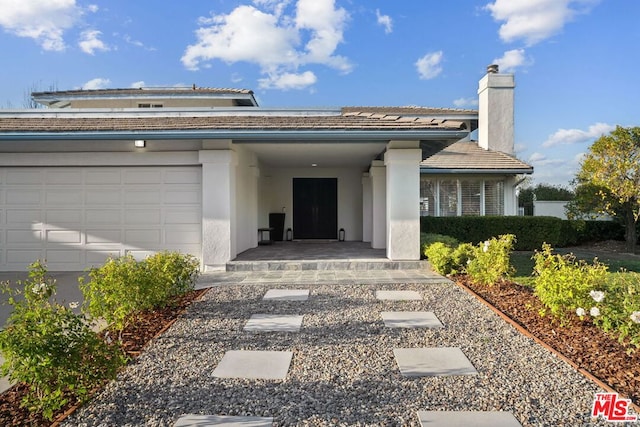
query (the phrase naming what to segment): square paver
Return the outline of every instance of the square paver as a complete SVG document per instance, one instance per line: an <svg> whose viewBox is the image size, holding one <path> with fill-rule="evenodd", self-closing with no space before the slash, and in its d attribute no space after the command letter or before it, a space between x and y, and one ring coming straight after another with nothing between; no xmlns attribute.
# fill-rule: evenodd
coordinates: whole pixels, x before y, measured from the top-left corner
<svg viewBox="0 0 640 427"><path fill-rule="evenodd" d="M408 300L422 300L422 296L416 291L410 291L382 290L380 291L376 291L376 298L379 300L391 300L395 301Z"/></svg>
<svg viewBox="0 0 640 427"><path fill-rule="evenodd" d="M435 376L470 375L476 375L477 371L461 350L456 347L440 347L436 348L409 348L393 349L395 358L402 375L406 377Z"/></svg>
<svg viewBox="0 0 640 427"><path fill-rule="evenodd" d="M197 415L189 414L179 418L173 427L204 427L213 426L236 427L271 427L273 424L273 417L253 417L231 416L205 415Z"/></svg>
<svg viewBox="0 0 640 427"><path fill-rule="evenodd" d="M287 374L292 359L293 353L288 351L262 351L232 350L226 352L222 359L213 372L213 377L226 378L261 379L284 380Z"/></svg>
<svg viewBox="0 0 640 427"><path fill-rule="evenodd" d="M438 319L433 312L409 311L402 312L382 312L381 316L386 327L391 328L427 328L434 329L443 328L443 324Z"/></svg>
<svg viewBox="0 0 640 427"><path fill-rule="evenodd" d="M261 332L298 332L301 327L303 319L303 315L281 315L259 314L253 314L244 327L244 331Z"/></svg>
<svg viewBox="0 0 640 427"><path fill-rule="evenodd" d="M266 292L262 300L271 300L294 301L304 301L308 300L309 294L309 289L271 289Z"/></svg>
<svg viewBox="0 0 640 427"><path fill-rule="evenodd" d="M497 411L484 412L478 411L418 411L418 417L422 427L466 427L470 426L479 427L521 427L521 425L516 419L511 412Z"/></svg>

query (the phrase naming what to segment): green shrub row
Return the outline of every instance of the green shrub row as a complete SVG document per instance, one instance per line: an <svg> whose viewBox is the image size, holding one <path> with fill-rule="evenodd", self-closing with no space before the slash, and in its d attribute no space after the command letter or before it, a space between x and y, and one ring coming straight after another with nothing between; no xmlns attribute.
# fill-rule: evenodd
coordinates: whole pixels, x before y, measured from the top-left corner
<svg viewBox="0 0 640 427"><path fill-rule="evenodd" d="M624 228L619 223L611 221L588 221L578 220L572 221L551 217L501 216L431 217L421 217L421 232L428 234L437 234L450 236L462 242L476 242L488 240L493 236L512 234L516 237L514 250L534 250L540 248L545 242L555 247L565 247L591 241L612 240L624 240Z"/></svg>
<svg viewBox="0 0 640 427"><path fill-rule="evenodd" d="M80 303L61 304L55 300L56 289L55 280L48 277L45 265L38 261L30 266L28 279L14 289L8 282L0 284L1 291L9 295L8 302L13 308L4 329L0 331L0 350L5 360L1 367L2 375L8 375L12 382L28 384L28 393L21 403L31 411L39 413L50 421L56 412L71 401L83 401L90 397L91 392L105 380L114 378L118 370L126 361L119 341L102 339L90 326L94 319L103 318L110 324L109 328L121 331L139 311L165 306L176 296L193 289L199 273L199 261L194 257L173 252L161 252L139 263L129 256L108 260L103 266L89 270L89 281L83 277L79 279L84 298L83 314L74 312Z"/></svg>
<svg viewBox="0 0 640 427"><path fill-rule="evenodd" d="M199 273L199 262L195 257L174 252L160 252L149 257L142 261L137 261L130 255L118 258L110 258L102 266L90 269L88 273L88 280L84 277L79 277L80 287L85 299L84 309L92 318L104 318L111 328L120 331L134 318L136 313L164 306L175 296L193 289Z"/></svg>
<svg viewBox="0 0 640 427"><path fill-rule="evenodd" d="M562 321L566 321L572 315L591 318L596 325L606 331L617 335L622 343L626 338L631 345L640 348L640 274L622 272L615 274L608 274L608 267L595 259L591 265L570 255L561 255L553 253L550 245L545 244L540 252L534 255L535 262L534 277L535 293L549 312Z"/></svg>
<svg viewBox="0 0 640 427"><path fill-rule="evenodd" d="M451 244L450 237L444 235L442 241L437 241L425 247L424 254L428 259L434 270L443 275L456 274L467 274L476 284L491 285L503 279L507 279L514 272L510 264L510 257L515 239L514 235L507 234L481 242L475 246L469 243L464 243L457 245Z"/></svg>

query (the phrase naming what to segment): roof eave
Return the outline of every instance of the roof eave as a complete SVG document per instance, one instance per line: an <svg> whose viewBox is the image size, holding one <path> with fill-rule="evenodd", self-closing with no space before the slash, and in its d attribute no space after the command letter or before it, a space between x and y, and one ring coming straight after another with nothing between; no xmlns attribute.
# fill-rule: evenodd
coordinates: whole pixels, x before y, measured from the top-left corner
<svg viewBox="0 0 640 427"><path fill-rule="evenodd" d="M208 129L189 130L181 129L180 130L138 131L133 130L125 131L76 131L54 132L10 132L0 133L0 141L51 140L98 140L155 139L212 139L259 140L271 141L276 140L290 140L294 141L309 140L347 140L367 142L374 140L439 140L443 139L456 140L462 139L468 135L468 131L458 130L322 130L315 129L307 130L294 129L290 130L253 130L249 129L233 130L226 129L222 130Z"/></svg>

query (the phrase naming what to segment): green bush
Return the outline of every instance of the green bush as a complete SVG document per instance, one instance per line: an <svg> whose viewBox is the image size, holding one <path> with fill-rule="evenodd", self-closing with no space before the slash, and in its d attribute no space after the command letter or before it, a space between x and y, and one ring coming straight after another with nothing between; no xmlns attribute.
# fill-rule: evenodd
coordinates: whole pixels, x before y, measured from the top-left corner
<svg viewBox="0 0 640 427"><path fill-rule="evenodd" d="M460 274L466 272L466 268L468 264L470 264L475 255L475 250L474 246L470 243L462 243L453 251L452 256L452 267L451 274Z"/></svg>
<svg viewBox="0 0 640 427"><path fill-rule="evenodd" d="M570 311L581 313L584 308L589 306L592 298L589 293L602 285L607 277L607 266L594 260L592 265L583 260L578 260L571 254L565 255L553 254L551 245L544 243L541 251L537 251L535 255L534 278L535 293L546 308L555 316L564 320Z"/></svg>
<svg viewBox="0 0 640 427"><path fill-rule="evenodd" d="M164 306L175 296L186 292L194 287L199 271L199 261L191 255L185 255L173 252L161 252L138 262L130 255L118 258L110 258L101 267L89 269L89 281L84 277L79 278L80 288L84 296L85 302L84 310L92 317L105 319L110 326L119 331L123 330L135 314L147 310Z"/></svg>
<svg viewBox="0 0 640 427"><path fill-rule="evenodd" d="M451 236L462 242L476 242L488 240L493 236L512 234L516 236L515 250L534 250L540 248L545 241L555 247L563 247L592 241L607 240L623 240L624 230L620 223L609 221L572 221L551 217L497 216L430 217L421 217L421 232L440 234Z"/></svg>
<svg viewBox="0 0 640 427"><path fill-rule="evenodd" d="M510 257L515 241L515 236L511 234L506 234L480 243L474 248L474 252L466 267L466 271L472 281L482 285L490 286L503 279L507 279L512 275L514 271L510 264Z"/></svg>
<svg viewBox="0 0 640 427"><path fill-rule="evenodd" d="M425 248L424 252L429 262L435 271L442 275L446 275L450 274L453 268L453 255L454 249L442 242L435 242Z"/></svg>
<svg viewBox="0 0 640 427"><path fill-rule="evenodd" d="M55 412L71 401L84 401L93 389L105 380L114 378L119 368L125 360L118 346L106 344L87 324L83 316L75 313L68 307L52 300L56 292L55 281L47 277L47 271L44 264L36 262L30 266L29 279L24 282L22 291L9 288L9 283L2 284L2 291L10 296L8 300L13 309L4 330L0 331L0 349L5 359L1 369L3 375L9 375L10 381L28 384L28 391L21 404L33 412L41 413L45 419L51 420ZM23 294L25 298L16 298L18 294ZM78 303L71 303L70 307L76 307Z"/></svg>

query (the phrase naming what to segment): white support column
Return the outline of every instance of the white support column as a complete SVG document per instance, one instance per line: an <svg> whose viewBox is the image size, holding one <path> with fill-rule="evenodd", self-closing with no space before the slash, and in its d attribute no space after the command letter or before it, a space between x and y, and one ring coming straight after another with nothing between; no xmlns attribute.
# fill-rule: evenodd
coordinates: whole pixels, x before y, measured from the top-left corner
<svg viewBox="0 0 640 427"><path fill-rule="evenodd" d="M373 160L369 173L371 180L372 210L372 232L371 236L372 248L377 249L382 249L386 248L387 223L386 216L386 169L383 161Z"/></svg>
<svg viewBox="0 0 640 427"><path fill-rule="evenodd" d="M505 179L504 186L504 216L513 216L517 215L518 208L516 190L515 192L516 177L510 176Z"/></svg>
<svg viewBox="0 0 640 427"><path fill-rule="evenodd" d="M386 178L387 234L387 257L392 260L420 260L420 214L419 210L420 194L420 163L422 159L422 151L418 148L402 148L398 149L388 149L385 154Z"/></svg>
<svg viewBox="0 0 640 427"><path fill-rule="evenodd" d="M237 255L236 248L236 169L237 162L236 154L230 150L207 150L199 152L199 160L202 165L202 255L205 271L222 267Z"/></svg>
<svg viewBox="0 0 640 427"><path fill-rule="evenodd" d="M362 177L362 191L363 197L362 208L362 224L363 228L362 239L363 242L372 242L372 220L373 222L372 188L371 177L369 173L364 173Z"/></svg>

